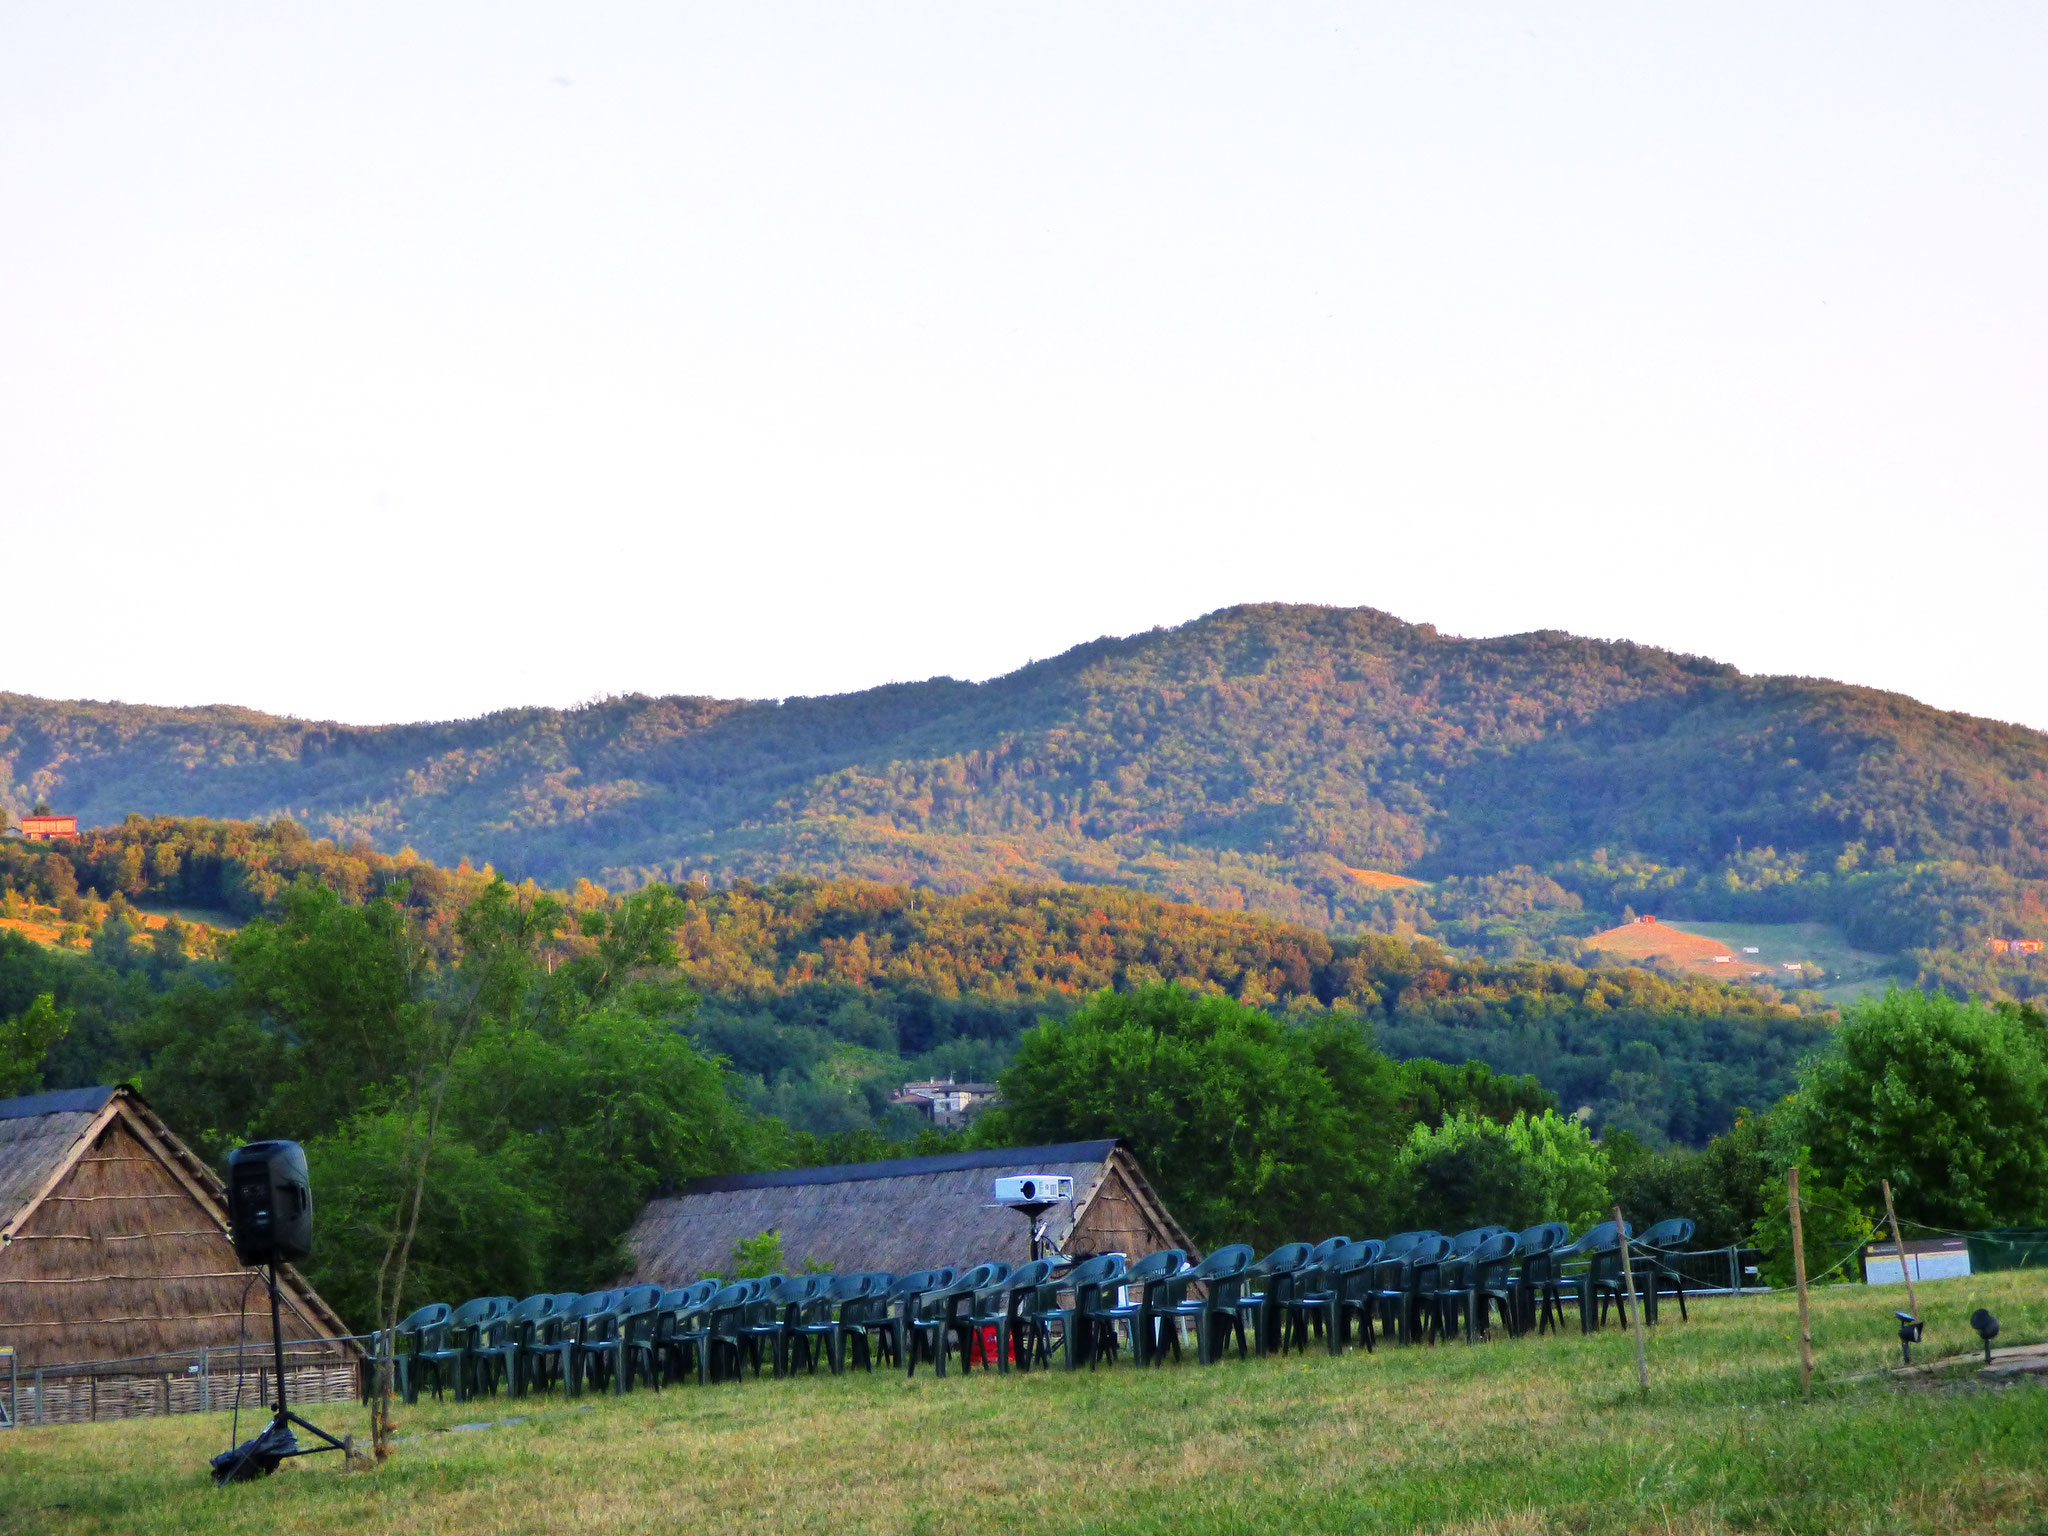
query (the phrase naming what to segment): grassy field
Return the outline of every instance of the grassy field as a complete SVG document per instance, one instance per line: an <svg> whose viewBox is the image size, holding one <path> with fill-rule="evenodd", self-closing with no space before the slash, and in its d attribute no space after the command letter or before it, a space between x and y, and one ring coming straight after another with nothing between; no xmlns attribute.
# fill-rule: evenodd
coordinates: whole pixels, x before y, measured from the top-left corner
<svg viewBox="0 0 2048 1536"><path fill-rule="evenodd" d="M1742 959L1761 963L1773 971L1786 961L1820 965L1826 971L1827 985L1815 990L1820 997L1837 1004L1884 990L1895 978L1896 957L1855 949L1836 927L1823 923L1765 924L1686 922L1682 927L1730 946ZM1743 953L1744 946L1756 946L1760 953L1754 957Z"/></svg>
<svg viewBox="0 0 2048 1536"><path fill-rule="evenodd" d="M1815 1297L1819 1382L1812 1406L1799 1403L1791 1297L1703 1301L1684 1325L1673 1310L1650 1336L1651 1395L1640 1399L1625 1331L1349 1355L1019 1376L823 1376L579 1401L423 1405L405 1413L397 1456L379 1471L344 1473L333 1454L300 1462L261 1483L215 1491L203 1465L229 1438L223 1414L0 1433L0 1532L71 1533L425 1533L726 1531L1132 1533L1420 1531L1424 1532L2048 1532L2048 1384L1890 1378L1898 1288L1838 1287ZM2003 1345L2048 1337L2048 1276L2000 1275L1926 1284L1920 1292L1936 1354L1972 1345L1967 1312L1988 1304L2004 1321ZM313 1414L334 1429L362 1431L361 1410L336 1404Z"/></svg>

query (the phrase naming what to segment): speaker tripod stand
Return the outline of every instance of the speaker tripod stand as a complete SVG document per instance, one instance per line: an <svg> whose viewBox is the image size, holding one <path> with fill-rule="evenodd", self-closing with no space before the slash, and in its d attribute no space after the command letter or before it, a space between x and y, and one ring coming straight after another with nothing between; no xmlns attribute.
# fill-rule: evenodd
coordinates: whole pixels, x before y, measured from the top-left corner
<svg viewBox="0 0 2048 1536"><path fill-rule="evenodd" d="M282 1460L332 1450L348 1452L348 1445L289 1409L287 1402L284 1349L281 1325L281 1302L277 1263L273 1260L266 1266L273 1339L273 1359L276 1400L271 1424L256 1437L212 1459L214 1481L220 1485L273 1473ZM325 1443L301 1448L291 1426L295 1425Z"/></svg>

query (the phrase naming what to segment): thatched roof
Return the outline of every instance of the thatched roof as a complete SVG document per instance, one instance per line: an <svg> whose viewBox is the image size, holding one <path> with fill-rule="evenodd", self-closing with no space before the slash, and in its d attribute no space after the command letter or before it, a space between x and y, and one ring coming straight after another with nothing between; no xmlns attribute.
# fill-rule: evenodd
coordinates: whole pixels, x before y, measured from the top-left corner
<svg viewBox="0 0 2048 1536"><path fill-rule="evenodd" d="M235 1344L245 1315L249 1342L269 1342L268 1307L248 1290L253 1272L240 1265L229 1242L225 1187L210 1167L194 1155L131 1088L95 1087L0 1101L0 1344L15 1346L23 1369ZM289 1268L282 1271L287 1338L333 1337L349 1330L300 1276Z"/></svg>
<svg viewBox="0 0 2048 1536"><path fill-rule="evenodd" d="M992 1202L993 1178L1026 1173L1065 1174L1074 1179L1074 1200L1046 1213L1047 1237L1058 1247L1104 1223L1090 1221L1098 1196L1118 1213L1106 1228L1131 1246L1192 1248L1127 1151L1107 1140L1027 1148L1011 1148L760 1174L726 1175L690 1181L679 1193L651 1201L629 1236L635 1280L674 1284L730 1269L735 1244L769 1230L778 1231L788 1264L822 1263L840 1272L881 1270L902 1273L938 1265L998 1259L1016 1263L1028 1256L1029 1228L1017 1211Z"/></svg>
<svg viewBox="0 0 2048 1536"><path fill-rule="evenodd" d="M87 1087L0 1100L0 1229L11 1229L17 1219L55 1177L116 1090L109 1087Z"/></svg>

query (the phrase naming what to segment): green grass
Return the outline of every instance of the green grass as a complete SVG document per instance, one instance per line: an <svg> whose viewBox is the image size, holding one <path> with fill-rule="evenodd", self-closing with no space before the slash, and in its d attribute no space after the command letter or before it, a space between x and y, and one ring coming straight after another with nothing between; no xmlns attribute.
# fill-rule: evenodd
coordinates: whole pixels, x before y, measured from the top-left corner
<svg viewBox="0 0 2048 1536"><path fill-rule="evenodd" d="M1813 990L1816 995L1836 1005L1881 992L1897 978L1898 956L1858 950L1832 925L1815 922L1783 924L1715 923L1673 919L1673 926L1708 937L1736 949L1740 958L1769 965L1774 971L1784 962L1817 963L1826 971L1827 985ZM1740 954L1744 946L1756 945L1761 953L1753 956Z"/></svg>
<svg viewBox="0 0 2048 1536"><path fill-rule="evenodd" d="M449 1403L405 1412L398 1455L379 1471L344 1474L333 1455L297 1462L261 1484L214 1491L203 1464L228 1439L224 1415L195 1416L0 1434L0 1531L11 1533L423 1533L719 1531L1133 1533L1430 1531L1435 1532L2048 1532L2048 1386L1850 1379L1895 1361L1892 1288L1835 1287L1814 1299L1820 1381L1811 1406L1799 1403L1791 1297L1702 1301L1683 1325L1673 1309L1650 1337L1651 1393L1641 1400L1625 1331L1306 1359L1003 1377L824 1376L560 1403ZM1923 1285L1932 1349L1945 1354L1974 1342L1964 1320L1973 1306L1992 1306L2013 1345L2048 1337L2048 1276L2005 1274ZM312 1415L332 1428L362 1430L361 1410L334 1404ZM452 1425L524 1414L525 1423L447 1434Z"/></svg>

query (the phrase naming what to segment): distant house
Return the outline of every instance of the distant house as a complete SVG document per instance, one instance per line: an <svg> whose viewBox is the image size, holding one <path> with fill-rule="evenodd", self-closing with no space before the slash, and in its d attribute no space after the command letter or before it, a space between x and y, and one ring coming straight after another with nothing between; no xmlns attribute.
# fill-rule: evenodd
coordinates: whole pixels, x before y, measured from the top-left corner
<svg viewBox="0 0 2048 1536"><path fill-rule="evenodd" d="M76 815L32 814L19 818L18 830L21 836L29 841L44 842L59 839L74 839L77 835L77 819Z"/></svg>
<svg viewBox="0 0 2048 1536"><path fill-rule="evenodd" d="M1656 916L1647 914L1638 916L1637 922L1641 924L1650 925L1656 924L1658 920Z"/></svg>
<svg viewBox="0 0 2048 1536"><path fill-rule="evenodd" d="M1748 954L1760 954L1760 946L1743 946L1743 953Z"/></svg>
<svg viewBox="0 0 2048 1536"><path fill-rule="evenodd" d="M730 1271L735 1244L770 1230L778 1232L788 1265L823 1264L838 1272L885 1271L901 1274L929 1267L997 1260L1017 1264L1028 1260L1031 1226L1015 1209L993 1203L993 1179L1024 1173L1064 1174L1073 1178L1074 1198L1044 1213L1041 1235L1054 1249L1069 1255L1120 1250L1133 1258L1171 1246L1195 1252L1132 1155L1113 1139L1030 1148L1012 1148L771 1173L717 1176L690 1181L678 1193L650 1201L628 1237L635 1281L673 1285Z"/></svg>
<svg viewBox="0 0 2048 1536"><path fill-rule="evenodd" d="M2010 948L2013 953L2033 954L2042 952L2044 945L2044 941L2036 939L2020 939L2011 941Z"/></svg>
<svg viewBox="0 0 2048 1536"><path fill-rule="evenodd" d="M905 1083L891 1100L891 1104L913 1107L936 1127L953 1128L964 1126L978 1111L999 1099L999 1088L994 1084L970 1082L961 1084L949 1079Z"/></svg>

